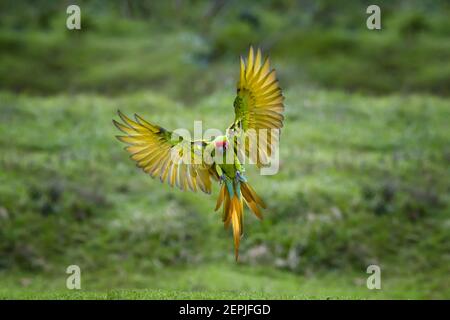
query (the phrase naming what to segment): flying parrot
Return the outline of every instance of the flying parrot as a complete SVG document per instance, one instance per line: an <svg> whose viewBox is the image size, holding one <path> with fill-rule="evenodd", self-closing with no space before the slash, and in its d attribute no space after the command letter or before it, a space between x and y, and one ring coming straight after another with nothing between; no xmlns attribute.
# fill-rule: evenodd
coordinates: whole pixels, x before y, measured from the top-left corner
<svg viewBox="0 0 450 320"><path fill-rule="evenodd" d="M140 169L154 178L158 177L162 183L167 182L171 187L176 186L182 190L202 191L211 194L212 180L221 184L215 211L223 206L222 220L226 228L232 224L236 262L238 258L240 240L243 234L244 201L257 218L262 219L261 207L265 209L266 205L249 184L246 177L242 159L249 158L259 167L264 167L276 146L272 132L278 132L283 126L284 98L276 76L275 70L271 68L268 56L263 59L260 49L255 50L250 46L247 60L240 56L240 73L237 85L237 95L234 101L235 120L227 129L224 135L213 137L209 141L185 139L153 123L147 121L137 114L131 119L118 111L122 123L113 120L114 125L124 134L116 138L129 145L125 148ZM247 138L239 145L238 138ZM252 143L256 148L256 155L251 147ZM269 132L260 137L262 131Z"/></svg>

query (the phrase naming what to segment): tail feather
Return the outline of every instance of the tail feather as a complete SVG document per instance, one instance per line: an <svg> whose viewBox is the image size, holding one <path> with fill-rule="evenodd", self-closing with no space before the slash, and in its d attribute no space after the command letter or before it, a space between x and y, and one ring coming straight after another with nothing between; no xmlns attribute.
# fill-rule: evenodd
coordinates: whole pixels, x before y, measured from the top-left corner
<svg viewBox="0 0 450 320"><path fill-rule="evenodd" d="M226 228L228 227L231 220L231 214L232 210L230 210L231 208L231 201L229 193L227 191L225 186L222 187L225 188L224 194L225 194L224 200L225 200L223 207L223 214L222 219Z"/></svg>
<svg viewBox="0 0 450 320"><path fill-rule="evenodd" d="M236 261L238 260L240 239L244 232L243 225L243 203L244 201L254 214L260 219L262 219L262 214L259 207L266 208L265 204L262 200L249 185L245 182L238 181L231 184L231 181L226 181L230 183L223 183L220 191L215 210L218 210L223 204L223 214L222 218L225 228L228 228L231 223L233 230L233 235Z"/></svg>
<svg viewBox="0 0 450 320"><path fill-rule="evenodd" d="M258 218L261 220L263 219L263 217L261 212L259 208L256 203L248 200L244 197L245 201L247 205L256 216Z"/></svg>
<svg viewBox="0 0 450 320"><path fill-rule="evenodd" d="M219 194L216 205L215 210L216 211L221 207L225 196L225 189L223 185L222 186L222 187L219 193Z"/></svg>
<svg viewBox="0 0 450 320"><path fill-rule="evenodd" d="M256 193L251 186L247 183L242 183L242 192L247 201L250 199L261 207L265 209L267 208L266 204L265 203Z"/></svg>
<svg viewBox="0 0 450 320"><path fill-rule="evenodd" d="M235 257L236 261L238 260L239 252L240 239L243 233L242 215L243 207L242 209L242 204L236 195L234 195L232 199L232 210L231 217L233 230L233 234L235 250Z"/></svg>

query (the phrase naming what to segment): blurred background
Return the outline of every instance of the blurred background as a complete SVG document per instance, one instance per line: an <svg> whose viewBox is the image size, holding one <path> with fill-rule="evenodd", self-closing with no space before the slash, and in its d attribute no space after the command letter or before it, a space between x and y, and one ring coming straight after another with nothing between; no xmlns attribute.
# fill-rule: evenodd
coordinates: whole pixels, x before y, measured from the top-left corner
<svg viewBox="0 0 450 320"><path fill-rule="evenodd" d="M450 6L448 1L348 1L343 4L332 0L192 1L21 1L3 0L0 4L0 297L104 298L450 298L449 124L450 114ZM140 173L114 136L118 133L111 122L118 108L126 114L135 113L168 129L183 128L193 130L193 120L203 120L203 128L224 128L233 120L233 102L239 66L238 57L247 53L250 44L261 47L271 58L286 96L286 119L281 138L281 170L276 176L260 176L255 169L246 168L252 185L268 204L263 223L247 212L239 264L234 262L231 231L223 229L220 214L213 211L218 188L210 195L181 192ZM81 266L83 290L75 292L65 289L68 265ZM382 267L382 290L368 290L366 269L371 263ZM72 3L81 7L81 30L66 29L66 7ZM371 4L380 5L382 30L368 30L366 8Z"/></svg>

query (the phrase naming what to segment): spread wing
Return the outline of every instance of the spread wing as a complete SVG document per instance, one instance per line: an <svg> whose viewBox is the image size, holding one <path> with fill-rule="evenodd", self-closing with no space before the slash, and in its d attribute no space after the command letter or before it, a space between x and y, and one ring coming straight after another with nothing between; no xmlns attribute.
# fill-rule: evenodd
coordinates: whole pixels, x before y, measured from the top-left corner
<svg viewBox="0 0 450 320"><path fill-rule="evenodd" d="M211 193L211 177L217 180L217 175L210 165L205 164L202 159L202 155L203 151L206 146L206 142L202 141L188 141L159 126L151 123L136 115L134 120L127 117L119 111L118 113L123 123L113 120L114 125L126 135L117 137L119 140L129 145L125 149L131 154L131 158L136 161L137 165L154 178L159 177L161 182L166 182L172 187L175 185L182 190L190 189L195 192L198 189L206 193Z"/></svg>
<svg viewBox="0 0 450 320"><path fill-rule="evenodd" d="M230 128L242 135L247 134L245 149L246 156L253 160L259 167L263 166L271 155L275 144L279 138L275 136L283 126L283 122L284 118L283 114L284 108L283 102L284 98L276 76L275 70L271 69L268 56L262 61L261 49L257 49L256 54L251 46L246 63L242 57L240 59L240 76L237 88L237 95L234 102L235 120ZM258 149L257 157L254 152L250 152L250 142L254 142ZM270 129L278 129L273 131ZM266 134L262 133L263 130Z"/></svg>

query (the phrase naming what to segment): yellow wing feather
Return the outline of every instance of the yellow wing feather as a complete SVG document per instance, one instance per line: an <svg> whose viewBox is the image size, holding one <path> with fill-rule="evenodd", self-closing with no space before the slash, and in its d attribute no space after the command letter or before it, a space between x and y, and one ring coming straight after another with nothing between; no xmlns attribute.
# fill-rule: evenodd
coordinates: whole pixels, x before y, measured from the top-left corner
<svg viewBox="0 0 450 320"><path fill-rule="evenodd" d="M198 189L206 193L211 193L211 177L217 179L215 172L207 164L194 162L191 142L180 139L177 141L172 141L172 133L159 126L152 124L136 114L134 120L127 117L119 111L118 113L123 123L113 120L114 125L126 135L116 137L121 141L129 145L125 149L131 154L130 158L137 162L137 166L154 178L158 176L161 182L166 182L171 186L177 186L180 190L185 190L189 189L195 192ZM191 159L190 163L184 163L185 155L189 156L185 159Z"/></svg>
<svg viewBox="0 0 450 320"><path fill-rule="evenodd" d="M242 57L240 59L240 72L239 81L237 87L237 96L234 103L235 115L235 121L230 127L243 135L251 129L255 131L253 136L247 135L245 149L246 155L250 157L260 167L267 162L272 153L276 141L271 131L273 129L281 129L283 125L284 98L276 74L275 70L270 68L270 62L267 56L263 62L261 50L257 49L255 54L253 47L250 48L246 63ZM250 152L249 147L249 143L251 139L256 139L257 148L259 156ZM263 136L260 135L261 128L267 130L267 134Z"/></svg>

